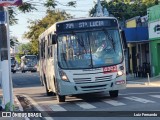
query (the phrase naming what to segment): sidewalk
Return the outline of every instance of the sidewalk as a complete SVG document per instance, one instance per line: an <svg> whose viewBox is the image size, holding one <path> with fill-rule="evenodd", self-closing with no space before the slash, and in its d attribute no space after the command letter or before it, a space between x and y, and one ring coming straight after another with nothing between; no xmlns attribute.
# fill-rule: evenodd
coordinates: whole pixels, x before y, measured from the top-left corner
<svg viewBox="0 0 160 120"><path fill-rule="evenodd" d="M160 75L154 77L148 78L149 77L142 78L138 77L134 77L134 75L127 75L127 84L138 84L151 86L155 86L160 87Z"/></svg>
<svg viewBox="0 0 160 120"><path fill-rule="evenodd" d="M1 115L0 120L30 120L26 118L24 118L18 117L20 118L17 117L13 118L9 117L5 116L7 117L3 117L2 114L3 112L7 112L5 110L1 110L0 113L0 117ZM17 98L18 97L14 97L14 112L18 112L23 111L23 109ZM3 98L2 94L1 96L0 94L0 100L4 99Z"/></svg>

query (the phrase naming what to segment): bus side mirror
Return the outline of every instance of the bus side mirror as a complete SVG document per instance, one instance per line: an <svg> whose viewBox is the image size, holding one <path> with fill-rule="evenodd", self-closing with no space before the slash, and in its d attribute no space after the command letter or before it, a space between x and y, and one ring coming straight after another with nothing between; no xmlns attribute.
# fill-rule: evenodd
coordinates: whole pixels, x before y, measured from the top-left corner
<svg viewBox="0 0 160 120"><path fill-rule="evenodd" d="M122 40L123 47L126 51L127 47L127 43L125 35L125 32L123 30L121 31L120 32Z"/></svg>
<svg viewBox="0 0 160 120"><path fill-rule="evenodd" d="M57 42L57 37L54 33L54 35L52 35L52 44L56 44Z"/></svg>

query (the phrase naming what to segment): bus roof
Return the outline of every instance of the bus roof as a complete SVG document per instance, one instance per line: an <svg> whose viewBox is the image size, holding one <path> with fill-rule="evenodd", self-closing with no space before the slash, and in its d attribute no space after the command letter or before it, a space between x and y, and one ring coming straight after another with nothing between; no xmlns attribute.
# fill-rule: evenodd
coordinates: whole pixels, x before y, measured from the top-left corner
<svg viewBox="0 0 160 120"><path fill-rule="evenodd" d="M68 22L74 21L85 20L90 20L94 19L92 20L97 19L114 19L118 20L114 17L88 17L86 18L78 18L67 20L62 21L58 22L56 22L56 24Z"/></svg>
<svg viewBox="0 0 160 120"><path fill-rule="evenodd" d="M103 19L114 19L118 20L114 17L89 17L85 18L78 18L67 20L62 21L54 23L54 24L45 31L39 36L39 40L43 38L44 38L44 36L55 32L56 30L56 25L59 24L69 22L71 22L83 20L90 20Z"/></svg>

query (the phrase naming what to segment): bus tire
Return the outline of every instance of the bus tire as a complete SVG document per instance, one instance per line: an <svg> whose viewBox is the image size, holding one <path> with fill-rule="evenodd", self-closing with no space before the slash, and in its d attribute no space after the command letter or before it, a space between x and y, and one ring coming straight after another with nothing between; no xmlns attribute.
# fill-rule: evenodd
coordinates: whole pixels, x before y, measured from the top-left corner
<svg viewBox="0 0 160 120"><path fill-rule="evenodd" d="M59 89L56 81L54 77L54 82L56 95L58 103L59 102L65 102L65 97L66 99L65 95L59 95L59 90L57 89Z"/></svg>
<svg viewBox="0 0 160 120"><path fill-rule="evenodd" d="M110 96L111 98L115 98L118 97L118 92L120 91L116 90L113 90L115 91L109 91Z"/></svg>
<svg viewBox="0 0 160 120"><path fill-rule="evenodd" d="M57 93L57 98L58 102L65 102L65 98L67 98L63 95L58 95Z"/></svg>
<svg viewBox="0 0 160 120"><path fill-rule="evenodd" d="M47 86L46 77L44 75L44 84L46 91L47 96L52 96L53 94L54 93L49 91Z"/></svg>

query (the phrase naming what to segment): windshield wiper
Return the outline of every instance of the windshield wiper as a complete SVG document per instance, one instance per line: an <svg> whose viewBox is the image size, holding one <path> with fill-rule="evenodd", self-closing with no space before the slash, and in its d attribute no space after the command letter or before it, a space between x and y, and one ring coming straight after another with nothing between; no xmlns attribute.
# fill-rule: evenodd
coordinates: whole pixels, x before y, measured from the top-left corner
<svg viewBox="0 0 160 120"><path fill-rule="evenodd" d="M112 37L105 28L104 31L106 34L106 38L107 36L109 40L110 40L113 47L115 53L115 43Z"/></svg>

